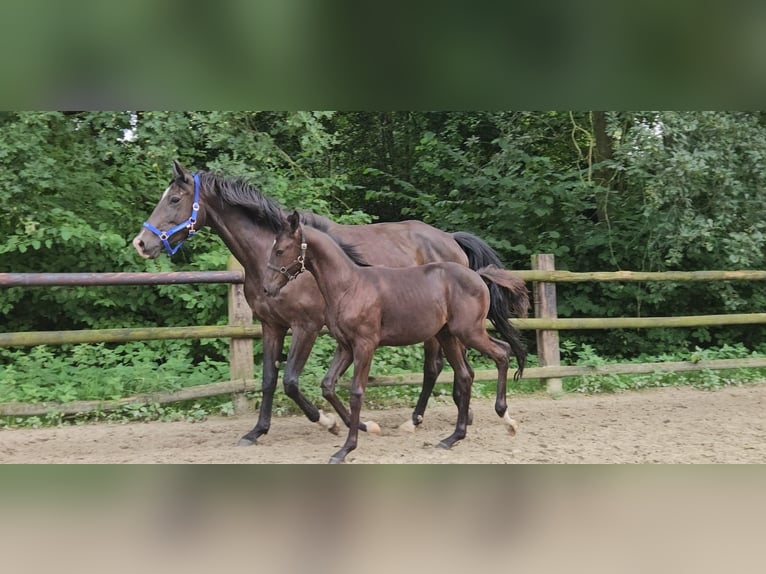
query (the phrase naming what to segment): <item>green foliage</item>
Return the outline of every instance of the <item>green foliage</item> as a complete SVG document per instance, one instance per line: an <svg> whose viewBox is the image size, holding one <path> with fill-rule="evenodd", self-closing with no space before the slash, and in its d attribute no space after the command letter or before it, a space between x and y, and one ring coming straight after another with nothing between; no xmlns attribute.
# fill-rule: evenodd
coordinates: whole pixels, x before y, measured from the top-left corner
<svg viewBox="0 0 766 574"><path fill-rule="evenodd" d="M612 374L572 377L564 379L564 392L577 392L588 393L611 392L657 387L688 385L703 389L714 390L730 385L745 384L763 380L766 369L737 369L721 371L707 369L699 371L673 373L658 371L654 373L637 375L620 375ZM698 347L691 353L667 353L660 355L641 355L629 362L655 363L678 361L688 361L697 362L703 360L747 358L758 356L763 354L747 349L742 343L735 345L727 345L717 348L702 349ZM619 362L612 358L606 358L598 355L594 348L587 344L579 345L570 339L561 342L562 362L567 364L596 366Z"/></svg>
<svg viewBox="0 0 766 574"><path fill-rule="evenodd" d="M402 112L99 111L93 112L5 112L0 115L0 206L0 272L69 272L195 270L224 269L228 254L221 240L205 229L172 259L141 260L129 244L169 181L171 160L178 158L190 169L208 169L247 179L287 206L309 209L348 223L418 218L448 231L467 230L485 239L511 268L528 268L531 253L555 253L559 269L594 271L626 269L640 271L764 268L766 241L766 115L754 112ZM68 400L87 397L103 398L221 378L229 349L225 339L107 346L0 350L0 400ZM0 332L226 323L226 287L219 285L0 289ZM766 288L760 283L723 282L706 284L635 283L569 284L558 286L560 316L651 316L762 311L766 303ZM644 355L684 357L717 348L728 354L766 348L766 334L757 326L578 332L563 350L569 360L582 364L639 359ZM422 370L421 347L379 350L372 375ZM305 392L321 403L319 384L335 346L324 336L317 344L303 377ZM571 383L583 391L668 383L666 377L584 379ZM715 373L683 375L694 384L713 386L724 379ZM175 416L172 409L144 407L141 416ZM188 411L215 412L222 404L202 402ZM256 371L260 370L260 343L255 344ZM492 366L471 356L477 369ZM294 408L286 401L277 403L283 412ZM382 400L396 391L378 390ZM410 400L415 390L398 395Z"/></svg>
<svg viewBox="0 0 766 574"><path fill-rule="evenodd" d="M194 363L191 343L186 341L156 341L110 346L106 344L65 346L61 348L39 346L24 350L0 349L0 359L5 364L0 380L0 403L17 401L26 402L89 400L109 400L144 393L176 389L226 379L228 374L228 363L206 358Z"/></svg>
<svg viewBox="0 0 766 574"><path fill-rule="evenodd" d="M338 163L347 167L359 189L357 196L368 211L384 219L417 218L448 230L462 229L476 233L498 250L509 267L528 268L530 253L554 253L560 269L588 271L632 270L643 271L763 268L766 204L761 190L765 184L766 124L762 113L712 112L470 112L413 114L401 113L341 114L334 118L342 137L355 145L338 153ZM559 316L649 316L761 311L766 301L766 289L758 283L650 284L581 284L560 286ZM577 337L606 355L634 355L642 351L661 352L669 346L674 350L744 341L750 346L764 342L762 329L744 328L645 331L621 334L620 338L589 333ZM363 136L372 130L376 138Z"/></svg>

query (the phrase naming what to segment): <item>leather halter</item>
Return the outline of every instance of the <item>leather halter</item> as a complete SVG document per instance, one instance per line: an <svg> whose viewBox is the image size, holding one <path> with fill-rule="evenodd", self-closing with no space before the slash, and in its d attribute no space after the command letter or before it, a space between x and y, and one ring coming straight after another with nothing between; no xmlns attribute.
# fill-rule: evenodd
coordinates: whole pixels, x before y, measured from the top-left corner
<svg viewBox="0 0 766 574"><path fill-rule="evenodd" d="M305 271L305 256L307 248L307 244L304 238L302 228L301 233L300 255L288 266L277 267L269 263L268 268L279 272L283 275L287 277L288 281L292 281ZM297 265L298 267L297 271L293 272L293 270Z"/></svg>

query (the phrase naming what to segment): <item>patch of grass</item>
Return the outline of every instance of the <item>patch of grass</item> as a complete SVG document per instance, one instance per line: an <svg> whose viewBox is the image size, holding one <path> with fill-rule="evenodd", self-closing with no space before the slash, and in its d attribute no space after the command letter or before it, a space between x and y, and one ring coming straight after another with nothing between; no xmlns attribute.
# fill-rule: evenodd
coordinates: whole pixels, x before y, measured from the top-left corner
<svg viewBox="0 0 766 574"><path fill-rule="evenodd" d="M188 341L159 341L119 345L78 345L54 348L41 346L23 350L0 349L0 402L64 402L76 400L106 400L209 383L228 379L228 363L207 358L194 362ZM766 369L735 369L737 370L675 373L659 372L636 375L591 375L564 378L564 391L584 393L616 392L643 388L688 385L703 389L713 389L756 382L766 378ZM50 415L0 418L0 426L45 426L104 421L115 422L144 421L203 420L209 416L233 415L233 406L228 395L167 405L130 405L118 410L74 416ZM309 400L324 410L332 410L321 394L320 382L333 355L336 343L328 337L320 337L301 377L301 390ZM399 348L381 348L376 353L371 375L379 376L422 371L423 357L422 346ZM696 348L690 352L636 357L633 362L697 361L765 356L766 348L753 351L741 345L725 345L717 348L704 349ZM365 407L371 409L414 406L420 393L420 385L368 387L365 397ZM589 344L577 344L566 340L561 343L562 363L573 365L603 365L627 361L620 357L601 357ZM508 395L546 392L540 380L526 378L508 382ZM280 381L274 400L274 415L300 414L298 407L285 394ZM476 381L472 388L472 397L492 398L496 392L496 381ZM431 400L452 404L452 388L450 384L436 384ZM495 364L471 351L469 361L475 370L493 369ZM338 395L348 405L348 389L339 386ZM259 406L260 392L253 392L250 397ZM537 366L537 358L530 355L527 366ZM255 364L256 377L260 379L261 365ZM344 378L350 379L351 368Z"/></svg>
<svg viewBox="0 0 766 574"><path fill-rule="evenodd" d="M766 369L756 368L748 368L725 370L705 370L689 372L662 372L659 363L658 371L650 374L602 375L588 375L564 379L564 391L587 393L612 392L658 387L680 386L685 385L711 390L733 385L750 384L766 378ZM562 342L562 362L574 365L604 365L623 362L648 363L657 363L676 361L688 361L697 362L702 360L731 359L764 356L760 353L748 350L744 345L725 345L719 348L701 349L697 346L692 352L654 356L641 355L632 360L610 359L598 356L590 345L585 344L578 346L570 342Z"/></svg>

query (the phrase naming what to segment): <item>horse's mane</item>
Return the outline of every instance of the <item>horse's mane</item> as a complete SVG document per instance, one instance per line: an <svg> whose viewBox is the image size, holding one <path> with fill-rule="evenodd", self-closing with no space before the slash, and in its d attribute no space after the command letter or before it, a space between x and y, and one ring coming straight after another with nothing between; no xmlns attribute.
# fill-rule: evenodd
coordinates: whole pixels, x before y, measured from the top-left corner
<svg viewBox="0 0 766 574"><path fill-rule="evenodd" d="M357 266L366 267L370 266L362 256L356 246L340 239L329 232L325 232Z"/></svg>
<svg viewBox="0 0 766 574"><path fill-rule="evenodd" d="M287 213L277 201L264 195L258 188L240 177L228 177L212 172L203 172L199 174L202 185L206 188L214 191L222 201L230 205L242 207L253 219L257 223L265 226L276 233L282 230ZM330 233L330 220L317 214L307 211L300 211L302 224L308 225L328 234L352 260L356 264L360 266L369 266L355 246L340 239Z"/></svg>
<svg viewBox="0 0 766 574"><path fill-rule="evenodd" d="M199 174L203 186L214 191L222 201L230 205L243 208L253 219L257 223L267 227L276 233L282 229L287 212L277 201L264 195L255 185L248 183L243 177L228 177L212 172L203 172ZM326 233L330 227L330 221L324 217L307 211L301 213L301 221Z"/></svg>

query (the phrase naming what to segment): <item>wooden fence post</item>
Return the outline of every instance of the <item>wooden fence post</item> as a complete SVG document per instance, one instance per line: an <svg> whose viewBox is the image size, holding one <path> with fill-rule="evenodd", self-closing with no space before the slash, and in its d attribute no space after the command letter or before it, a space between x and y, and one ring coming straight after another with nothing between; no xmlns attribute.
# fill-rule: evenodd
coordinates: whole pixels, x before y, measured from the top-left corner
<svg viewBox="0 0 766 574"><path fill-rule="evenodd" d="M539 364L543 367L560 367L559 335L557 330L536 330L536 336ZM556 288L555 283L539 282L533 282L533 288L535 318L557 318ZM531 265L532 269L550 271L555 270L555 259L553 254L537 254L532 256ZM547 378L545 380L548 393L554 395L562 392L562 378Z"/></svg>
<svg viewBox="0 0 766 574"><path fill-rule="evenodd" d="M232 338L230 340L230 380L236 380L240 379L249 380L254 379L253 354L253 343L251 338ZM244 285L231 283L228 288L228 317L229 325L240 326L252 326L252 312L244 296ZM242 414L248 411L248 404L243 392L233 392L232 397L234 414ZM227 270L243 270L242 266L234 256L230 256L227 265Z"/></svg>

